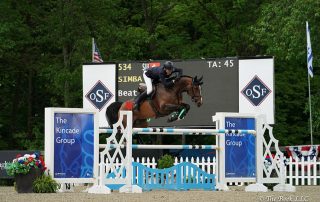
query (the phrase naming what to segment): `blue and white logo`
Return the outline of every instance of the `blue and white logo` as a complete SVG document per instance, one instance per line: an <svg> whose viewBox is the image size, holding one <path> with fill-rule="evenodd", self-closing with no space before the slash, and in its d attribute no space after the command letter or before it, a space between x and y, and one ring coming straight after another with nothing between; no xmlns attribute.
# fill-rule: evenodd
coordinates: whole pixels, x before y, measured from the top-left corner
<svg viewBox="0 0 320 202"><path fill-rule="evenodd" d="M100 111L111 99L114 96L106 86L99 80L94 86L86 95L85 97Z"/></svg>
<svg viewBox="0 0 320 202"><path fill-rule="evenodd" d="M259 106L266 98L271 92L271 90L262 82L260 78L256 75L244 88L241 92L254 106Z"/></svg>

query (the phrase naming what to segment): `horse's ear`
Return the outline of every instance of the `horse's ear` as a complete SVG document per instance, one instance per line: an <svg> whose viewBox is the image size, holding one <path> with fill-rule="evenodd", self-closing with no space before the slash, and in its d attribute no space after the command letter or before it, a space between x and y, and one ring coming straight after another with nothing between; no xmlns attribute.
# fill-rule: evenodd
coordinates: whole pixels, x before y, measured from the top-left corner
<svg viewBox="0 0 320 202"><path fill-rule="evenodd" d="M204 82L200 82L199 85L202 85L203 83Z"/></svg>
<svg viewBox="0 0 320 202"><path fill-rule="evenodd" d="M202 76L198 79L199 83L203 78L203 76Z"/></svg>
<svg viewBox="0 0 320 202"><path fill-rule="evenodd" d="M196 75L193 79L193 82L197 82L197 77Z"/></svg>

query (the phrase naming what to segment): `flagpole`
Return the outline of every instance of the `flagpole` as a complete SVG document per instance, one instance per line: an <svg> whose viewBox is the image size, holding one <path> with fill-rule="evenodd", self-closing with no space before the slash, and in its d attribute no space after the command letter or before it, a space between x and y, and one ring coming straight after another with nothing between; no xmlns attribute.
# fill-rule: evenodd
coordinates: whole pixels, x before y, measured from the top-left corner
<svg viewBox="0 0 320 202"><path fill-rule="evenodd" d="M309 110L310 114L309 112L310 126L311 141L311 145L313 145L313 136L312 121L312 111L311 98L310 83L310 76L308 72L308 81L309 97Z"/></svg>
<svg viewBox="0 0 320 202"><path fill-rule="evenodd" d="M310 31L308 23L308 21L306 21L306 27L307 45L307 57L308 81L309 100L309 112L310 125L311 145L313 145L313 137L312 120L312 107L311 98L310 81L310 76L313 77L312 61L313 59L311 46Z"/></svg>
<svg viewBox="0 0 320 202"><path fill-rule="evenodd" d="M94 38L92 38L92 62L94 62Z"/></svg>

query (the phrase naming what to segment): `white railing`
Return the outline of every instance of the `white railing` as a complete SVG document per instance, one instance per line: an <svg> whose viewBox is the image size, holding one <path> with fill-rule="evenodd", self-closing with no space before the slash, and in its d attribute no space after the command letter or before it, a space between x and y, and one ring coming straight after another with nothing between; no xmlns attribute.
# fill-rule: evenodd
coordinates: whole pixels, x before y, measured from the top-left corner
<svg viewBox="0 0 320 202"><path fill-rule="evenodd" d="M287 183L288 183L295 186L296 185L320 185L320 161L317 161L315 156L311 161L310 157L306 160L305 161L303 157L301 161L298 160L300 159L294 159L291 157L287 159L287 171L286 169Z"/></svg>
<svg viewBox="0 0 320 202"><path fill-rule="evenodd" d="M187 156L184 160L182 157L180 158L175 157L174 161L174 165L176 165L180 163L181 162L189 162L194 164L200 168L204 171L210 174L215 174L216 170L216 161L215 157L209 158L211 157L206 158L202 157L201 160L198 156L196 159L192 157L193 158L188 158ZM150 158L148 157L144 157L140 158L138 156L135 160L133 157L131 161L140 163L150 168L157 168L157 162L154 157ZM119 159L120 158L116 158L114 163L116 168L120 167L122 164Z"/></svg>

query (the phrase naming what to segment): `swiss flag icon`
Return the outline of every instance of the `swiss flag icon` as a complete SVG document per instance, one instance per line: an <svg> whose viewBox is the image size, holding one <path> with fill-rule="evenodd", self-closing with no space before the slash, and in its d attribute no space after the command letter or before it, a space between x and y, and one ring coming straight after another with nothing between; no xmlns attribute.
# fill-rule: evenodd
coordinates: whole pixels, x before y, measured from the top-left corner
<svg viewBox="0 0 320 202"><path fill-rule="evenodd" d="M152 63L148 63L148 67L151 68L156 67L160 67L161 66L160 62L150 62Z"/></svg>

